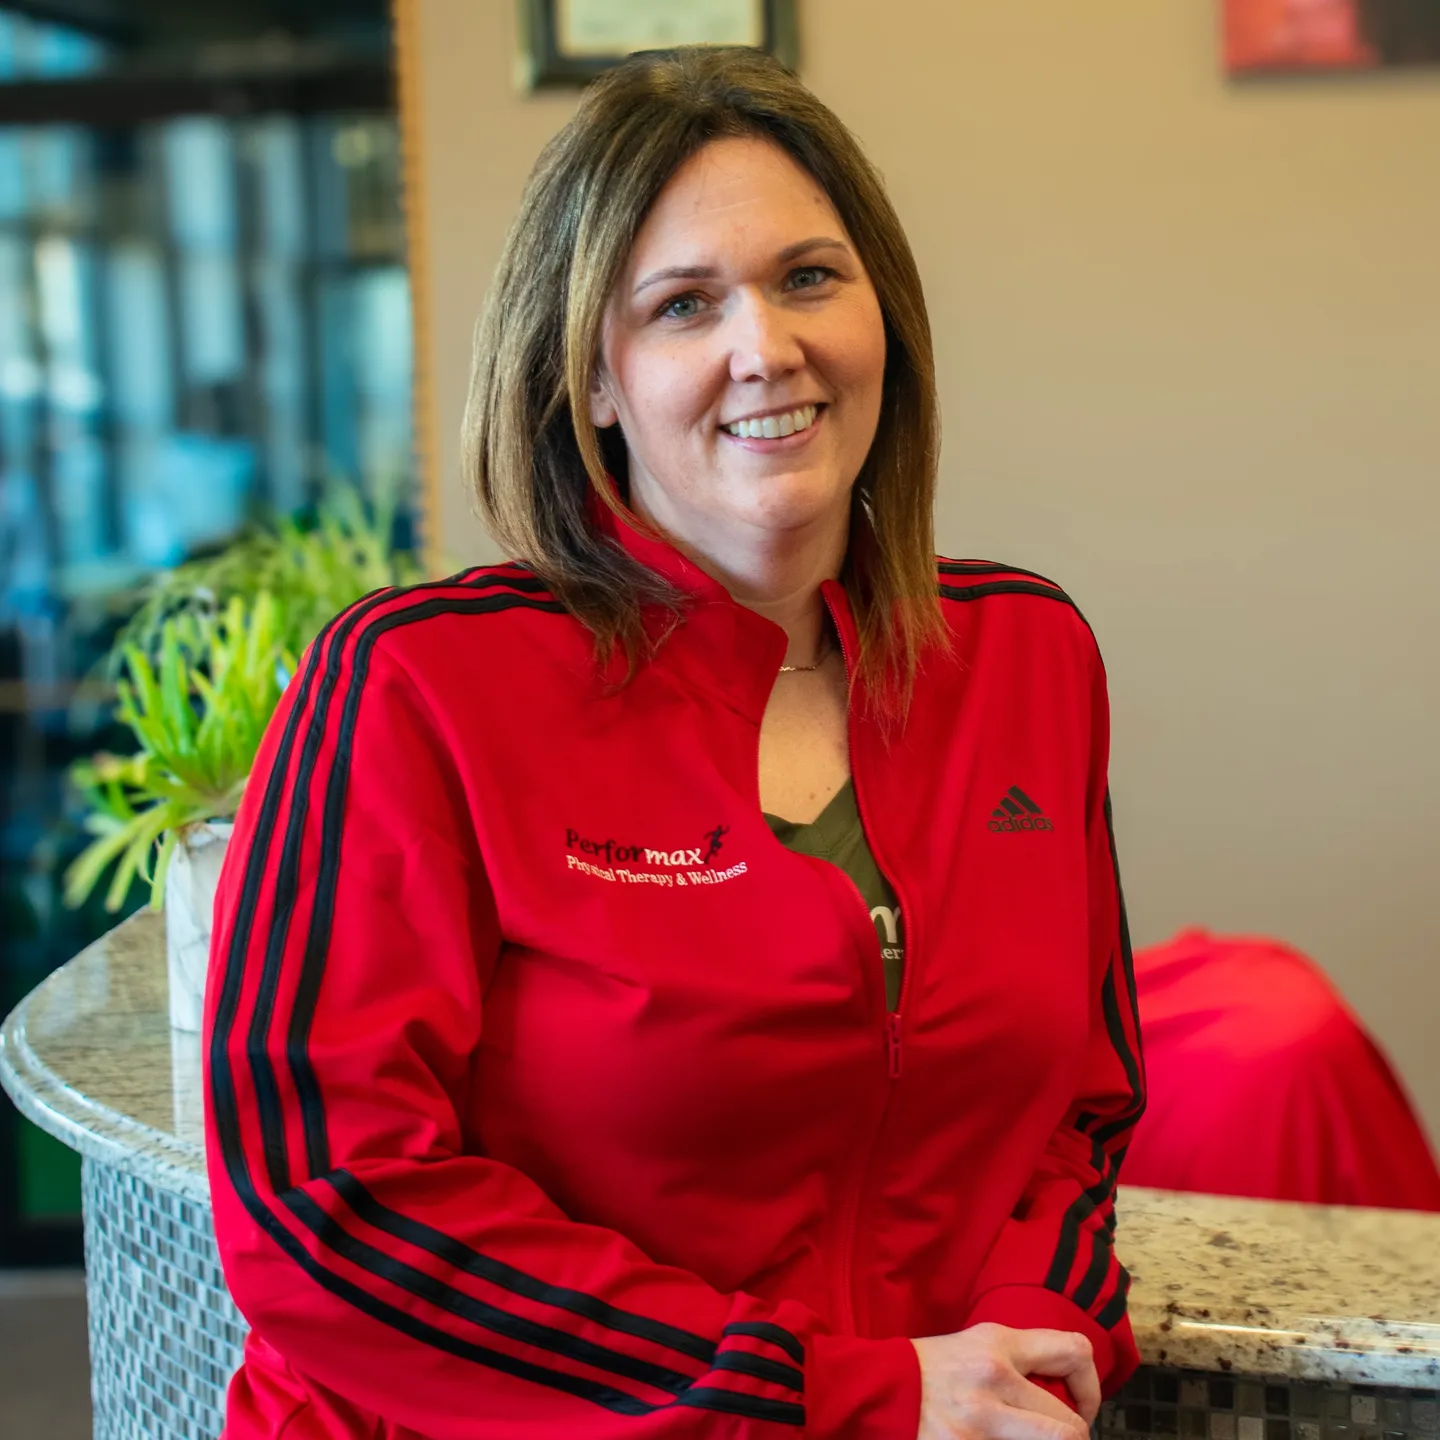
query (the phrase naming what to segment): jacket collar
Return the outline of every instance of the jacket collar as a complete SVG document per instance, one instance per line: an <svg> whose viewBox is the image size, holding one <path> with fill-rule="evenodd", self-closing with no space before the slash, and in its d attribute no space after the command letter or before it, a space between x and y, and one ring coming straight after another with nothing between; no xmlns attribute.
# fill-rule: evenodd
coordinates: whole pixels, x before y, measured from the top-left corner
<svg viewBox="0 0 1440 1440"><path fill-rule="evenodd" d="M645 533L650 527L622 502L618 514L592 491L589 497L590 517L599 533L617 544L632 557L660 575L685 594L702 603L734 603L725 587L695 564L670 541L661 536ZM606 477L618 501L618 489L612 477Z"/></svg>
<svg viewBox="0 0 1440 1440"><path fill-rule="evenodd" d="M625 552L667 580L693 602L683 626L664 642L664 661L681 669L688 680L716 693L758 723L783 660L787 643L783 628L735 601L723 585L693 562L666 538L649 534L645 522L623 505L618 513L592 492L589 497L590 517L598 532L620 546ZM822 596L833 618L849 666L856 652L857 635L844 587L835 580L822 582ZM619 493L612 477L612 493Z"/></svg>

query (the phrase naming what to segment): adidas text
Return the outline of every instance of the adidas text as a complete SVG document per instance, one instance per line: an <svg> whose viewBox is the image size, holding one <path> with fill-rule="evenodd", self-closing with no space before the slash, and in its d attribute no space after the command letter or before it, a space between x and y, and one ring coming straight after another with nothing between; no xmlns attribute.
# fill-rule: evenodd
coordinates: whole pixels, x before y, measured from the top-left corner
<svg viewBox="0 0 1440 1440"><path fill-rule="evenodd" d="M1054 828L1052 822L1044 816L1033 817L1027 815L1017 818L1007 816L1001 819L991 819L988 823L988 828L992 831L1050 831Z"/></svg>

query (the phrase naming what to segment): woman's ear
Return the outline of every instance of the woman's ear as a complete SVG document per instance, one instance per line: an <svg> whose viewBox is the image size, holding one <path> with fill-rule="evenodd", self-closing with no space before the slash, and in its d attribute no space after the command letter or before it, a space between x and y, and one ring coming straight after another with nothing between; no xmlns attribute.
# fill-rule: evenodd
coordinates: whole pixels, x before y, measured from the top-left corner
<svg viewBox="0 0 1440 1440"><path fill-rule="evenodd" d="M618 423L618 412L613 402L601 371L601 367L597 365L592 373L589 397L589 409L591 421L597 429L604 429Z"/></svg>

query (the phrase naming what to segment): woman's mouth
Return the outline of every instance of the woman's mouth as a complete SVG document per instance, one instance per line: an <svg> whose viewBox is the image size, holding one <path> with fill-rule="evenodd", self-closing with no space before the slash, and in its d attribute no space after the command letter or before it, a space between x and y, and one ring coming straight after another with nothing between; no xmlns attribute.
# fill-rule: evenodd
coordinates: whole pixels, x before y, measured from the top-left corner
<svg viewBox="0 0 1440 1440"><path fill-rule="evenodd" d="M798 407L792 410L755 417L747 417L720 427L725 435L748 449L764 453L793 449L807 444L828 406L812 404Z"/></svg>

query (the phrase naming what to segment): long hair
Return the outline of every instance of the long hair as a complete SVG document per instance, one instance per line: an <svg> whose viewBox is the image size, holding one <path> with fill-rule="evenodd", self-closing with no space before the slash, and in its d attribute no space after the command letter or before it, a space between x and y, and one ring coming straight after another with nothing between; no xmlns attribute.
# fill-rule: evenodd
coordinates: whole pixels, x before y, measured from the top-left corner
<svg viewBox="0 0 1440 1440"><path fill-rule="evenodd" d="M839 119L777 61L752 48L696 46L634 55L588 87L573 118L546 146L532 171L477 327L463 442L464 469L480 516L504 551L531 566L593 634L602 662L622 651L631 674L648 645L643 611L657 604L682 619L684 598L666 581L597 533L589 511L591 494L613 509L620 505L606 474L624 475L624 437L596 430L587 409L607 304L647 213L669 178L696 152L719 137L759 137L780 147L820 183L856 246L882 310L887 348L878 430L854 487L848 553L842 577L861 638L857 677L878 707L896 717L905 711L924 649L945 642L933 552L933 502L940 434L931 335L919 275L906 237L875 170Z"/></svg>

